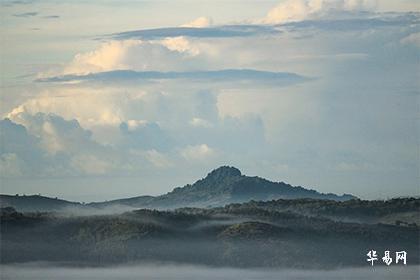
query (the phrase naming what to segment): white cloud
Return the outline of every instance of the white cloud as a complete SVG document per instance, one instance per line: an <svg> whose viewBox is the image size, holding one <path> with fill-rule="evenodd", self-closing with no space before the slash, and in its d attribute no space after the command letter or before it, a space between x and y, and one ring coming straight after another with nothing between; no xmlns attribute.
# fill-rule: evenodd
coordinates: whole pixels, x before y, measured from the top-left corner
<svg viewBox="0 0 420 280"><path fill-rule="evenodd" d="M170 50L179 52L191 54L193 56L200 54L200 52L199 48L195 45L194 45L187 39L183 36L178 36L180 37L168 37L161 41L161 44L166 47Z"/></svg>
<svg viewBox="0 0 420 280"><path fill-rule="evenodd" d="M19 116L22 112L30 115L34 115L39 112L56 114L68 119L77 119L82 126L88 128L99 125L107 125L118 126L124 118L124 113L122 110L122 104L126 101L124 96L120 98L115 90L100 89L92 87L88 87L80 88L63 86L65 87L57 87L46 90L34 97L27 100L20 105L14 108L7 116L9 118L20 123ZM137 90L137 95L141 92Z"/></svg>
<svg viewBox="0 0 420 280"><path fill-rule="evenodd" d="M193 146L190 145L184 148L180 151L181 156L187 160L190 161L200 161L207 160L215 155L215 151L206 144L202 144Z"/></svg>
<svg viewBox="0 0 420 280"><path fill-rule="evenodd" d="M196 127L202 127L206 128L214 126L213 125L212 123L204 119L198 118L199 117L193 117L189 123L193 126Z"/></svg>
<svg viewBox="0 0 420 280"><path fill-rule="evenodd" d="M134 48L142 47L143 42L138 40L127 40L123 41L113 41L102 44L98 49L91 52L84 53L78 54L74 57L73 61L64 69L64 73L71 73L86 74L91 72L106 71L117 69L128 69L129 67L126 63L127 52Z"/></svg>
<svg viewBox="0 0 420 280"><path fill-rule="evenodd" d="M286 0L281 3L269 11L267 15L261 22L272 24L297 21L316 18L327 15L332 12L341 11L353 11L370 10L374 8L377 2L373 0Z"/></svg>
<svg viewBox="0 0 420 280"><path fill-rule="evenodd" d="M6 120L1 120L1 135L5 135L2 149L0 149L0 174L2 177L31 176L39 177L58 176L65 176L103 174L109 171L118 169L119 167L113 163L122 161L112 150L101 145L95 142L91 139L91 132L84 129L74 120L68 121L56 115L39 113L32 115L25 113L21 113L15 117L19 124ZM9 137L13 137L13 143Z"/></svg>
<svg viewBox="0 0 420 280"><path fill-rule="evenodd" d="M71 62L65 66L61 74L75 74L84 75L90 73L117 70L155 71L166 71L181 70L191 68L195 62L190 58L198 55L200 52L198 48L194 46L185 37L175 37L157 41L130 40L112 41L101 44L96 50L89 52L77 54ZM39 77L44 78L55 74L50 72L41 73Z"/></svg>
<svg viewBox="0 0 420 280"><path fill-rule="evenodd" d="M41 171L46 162L43 155L44 151L40 149L40 143L39 138L30 135L25 127L15 123L8 119L0 120L0 154L1 160L0 177L11 177L20 175L27 176Z"/></svg>
<svg viewBox="0 0 420 280"><path fill-rule="evenodd" d="M149 123L145 120L129 120L125 123L127 123L127 127L129 131L134 131L138 128L140 127L144 127Z"/></svg>
<svg viewBox="0 0 420 280"><path fill-rule="evenodd" d="M335 13L337 21L315 20L338 10L349 12L365 9L365 1L289 1L278 7L264 22L273 23L315 18L310 22L280 27L281 32L261 36L204 38L177 37L148 41L129 40L102 44L97 50L78 55L64 70L69 73L81 73L119 69L175 71L202 69L248 68L261 70L294 72L316 78L309 82L287 87L277 87L266 83L214 82L199 82L187 79L183 80L132 81L118 80L114 83L88 82L69 85L38 83L29 94L34 97L20 103L8 116L17 122L24 124L35 139L23 134L18 138L29 138L15 147L2 151L3 169L12 174L35 174L47 170L53 176L67 172L71 175L88 174L136 174L140 176L154 170L184 174L188 170L200 170L215 167L219 160L250 166L255 174L265 169L260 159L269 159L268 176L280 176L298 184L312 184L314 178L333 178L336 169L321 173L330 166L342 162L339 168L357 172L357 168L347 159L336 160L333 155L342 151L353 154L361 149L382 172L376 179L391 179L383 162L408 166L405 178L411 178L410 168L416 164L411 152L401 157L396 151L411 149L412 130L410 125L415 109L415 95L404 94L416 88L415 71L417 65L413 50L400 44L418 44L418 32L401 39L408 32L416 32L414 16L378 15L355 13L350 20L340 21L340 13ZM65 122L45 117L39 120L20 119L20 114L36 115L37 111L61 116ZM323 181L318 185L342 183L340 172L331 182ZM32 153L23 151L28 142L34 144ZM75 118L80 126L66 122ZM397 88L402 90L398 94L389 92ZM28 158L35 158L34 162L26 163ZM44 149L41 155L38 146ZM368 171L359 168L360 173Z"/></svg>
<svg viewBox="0 0 420 280"><path fill-rule="evenodd" d="M212 19L208 17L200 17L188 23L181 25L181 27L191 27L200 28L207 27L211 25L212 25Z"/></svg>
<svg viewBox="0 0 420 280"><path fill-rule="evenodd" d="M32 115L25 113L21 113L14 116L13 121L14 121L25 126L28 131L39 139L41 147L51 154L55 154L59 152L72 153L79 151L82 149L89 149L96 145L91 139L91 132L82 128L76 120L67 121L61 117L56 115L39 113Z"/></svg>
<svg viewBox="0 0 420 280"><path fill-rule="evenodd" d="M120 132L122 135L122 141L117 145L122 146L123 149L132 148L139 149L137 148L146 149L169 150L172 146L172 142L170 138L166 132L161 128L159 124L155 122L141 121L140 124L129 124L134 122L133 120L126 122L122 122L120 126Z"/></svg>

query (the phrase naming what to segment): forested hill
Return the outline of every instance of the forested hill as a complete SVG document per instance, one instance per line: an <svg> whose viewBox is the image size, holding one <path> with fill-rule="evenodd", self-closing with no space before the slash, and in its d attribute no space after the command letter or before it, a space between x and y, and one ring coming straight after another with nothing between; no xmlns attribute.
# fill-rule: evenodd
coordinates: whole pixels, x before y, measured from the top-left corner
<svg viewBox="0 0 420 280"><path fill-rule="evenodd" d="M213 208L184 208L167 211L143 209L112 215L72 216L64 216L51 213L20 213L11 208L2 208L0 223L0 235L2 247L1 263L14 263L40 261L49 261L81 265L104 265L108 264L164 262L218 266L253 267L321 268L368 266L366 254L368 250L374 250L381 254L386 250L394 252L403 250L407 252L407 265L419 265L419 232L418 220L398 220L402 217L407 219L419 211L420 200L411 198L386 201L376 201L372 202L353 200L346 202L306 199L259 202L239 203ZM387 224L380 221L384 218L396 220ZM359 222L347 222L348 217L353 210L351 217ZM384 265L380 258L376 265ZM369 223L364 223L363 219L369 219ZM304 212L313 213L305 216ZM327 218L334 215L334 219Z"/></svg>
<svg viewBox="0 0 420 280"><path fill-rule="evenodd" d="M3 207L11 206L20 211L60 211L64 209L87 209L92 208L101 209L108 208L119 209L138 208L167 209L173 209L183 207L207 207L222 206L231 203L238 203L247 202L252 200L261 201L266 201L280 199L300 199L305 198L344 201L357 198L350 194L338 195L330 193L326 194L313 190L298 186L293 186L283 182L273 182L257 176L253 177L243 175L240 170L234 167L222 166L212 171L204 178L199 180L192 184L188 184L182 187L178 187L166 194L158 196L141 196L101 202L91 203L84 205L80 203L45 197L37 195L25 196L20 196L0 195L0 205Z"/></svg>

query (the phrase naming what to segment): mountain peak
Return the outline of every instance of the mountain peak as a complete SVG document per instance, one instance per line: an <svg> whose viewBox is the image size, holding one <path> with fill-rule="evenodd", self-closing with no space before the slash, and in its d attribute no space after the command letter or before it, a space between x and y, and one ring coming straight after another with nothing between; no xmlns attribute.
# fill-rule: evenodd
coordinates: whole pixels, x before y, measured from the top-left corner
<svg viewBox="0 0 420 280"><path fill-rule="evenodd" d="M207 176L207 178L219 179L223 179L227 177L237 177L242 175L240 170L234 167L228 166L222 166L210 172Z"/></svg>

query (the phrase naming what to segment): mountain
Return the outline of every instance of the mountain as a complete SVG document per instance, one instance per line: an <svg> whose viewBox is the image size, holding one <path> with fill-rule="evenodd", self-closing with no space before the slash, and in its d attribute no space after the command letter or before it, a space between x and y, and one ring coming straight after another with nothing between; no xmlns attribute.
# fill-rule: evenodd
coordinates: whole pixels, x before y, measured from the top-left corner
<svg viewBox="0 0 420 280"><path fill-rule="evenodd" d="M135 207L165 209L172 209L182 207L201 207L222 206L231 203L237 203L246 202L251 200L264 201L278 199L293 199L304 198L323 199L343 201L357 198L347 194L341 195L320 193L314 190L310 190L299 186L295 187L283 182L274 182L258 177L251 177L243 175L240 170L234 167L226 166L222 166L212 171L203 179L199 180L191 185L189 184L183 187L179 187L166 194L152 198L146 199L142 197L118 200L119 204ZM115 204L115 200L95 205L103 207L110 204Z"/></svg>
<svg viewBox="0 0 420 280"><path fill-rule="evenodd" d="M277 267L319 269L327 269L341 267L368 266L366 254L369 250L376 250L379 256L375 266L385 265L381 259L385 250L390 250L395 257L395 252L403 250L407 252L407 265L418 265L420 261L419 234L418 220L405 223L396 220L391 224L378 223L384 216L420 212L420 199L405 198L386 201L369 201L353 200L342 202L308 199L286 200L229 204L223 207L209 208L184 208L168 211L141 209L113 215L72 216L49 213L20 213L9 207L0 210L0 219L1 263L43 262L47 261L85 266L94 266L111 264L170 263L194 264L227 267ZM358 221L370 216L372 223L343 221L348 214ZM298 213L304 209L312 209L314 215L309 216ZM334 214L337 218L333 220L317 214Z"/></svg>
<svg viewBox="0 0 420 280"><path fill-rule="evenodd" d="M20 211L58 211L70 208L91 209L113 209L118 212L126 211L135 208L166 209L173 209L183 207L208 207L221 206L232 203L236 203L247 202L252 200L261 201L266 201L280 199L298 199L303 198L322 199L338 201L345 201L357 198L349 194L339 195L330 193L326 194L298 186L295 187L283 182L273 182L256 176L252 177L243 175L240 170L234 167L226 166L222 166L212 171L204 178L192 184L188 184L183 187L178 187L166 194L158 196L141 196L102 202L89 203L84 205L78 203L38 196L10 196L4 195L0 196L0 205L13 207Z"/></svg>

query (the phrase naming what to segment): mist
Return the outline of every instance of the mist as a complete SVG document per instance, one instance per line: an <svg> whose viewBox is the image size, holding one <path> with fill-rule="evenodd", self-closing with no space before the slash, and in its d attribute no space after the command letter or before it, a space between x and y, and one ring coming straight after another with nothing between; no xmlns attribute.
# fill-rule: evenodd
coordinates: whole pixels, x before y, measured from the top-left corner
<svg viewBox="0 0 420 280"><path fill-rule="evenodd" d="M217 268L198 266L163 265L155 264L106 267L89 267L87 268L59 266L53 266L47 263L29 263L31 264L9 265L1 265L1 279L8 279L12 280L19 279L23 280L27 279L36 280L60 279L64 280L93 279L99 279L103 280L112 279L155 279L153 280L168 279L192 280L199 279L224 279L228 280L239 279L249 280L254 279L274 279L278 280L287 279L370 279L374 280L378 279L419 279L420 266L401 266L379 267L371 267L330 270L269 270L251 269Z"/></svg>

